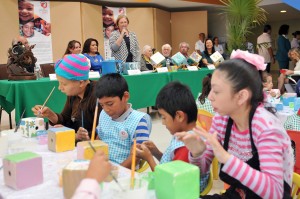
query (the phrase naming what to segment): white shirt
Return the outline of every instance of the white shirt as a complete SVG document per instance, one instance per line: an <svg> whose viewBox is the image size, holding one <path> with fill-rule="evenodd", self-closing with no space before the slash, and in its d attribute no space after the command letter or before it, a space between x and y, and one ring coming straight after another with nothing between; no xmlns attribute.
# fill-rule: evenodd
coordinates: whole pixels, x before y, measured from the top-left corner
<svg viewBox="0 0 300 199"><path fill-rule="evenodd" d="M200 50L198 51L203 52L205 50L205 46L203 42L200 40L198 40L195 44L195 50Z"/></svg>
<svg viewBox="0 0 300 199"><path fill-rule="evenodd" d="M225 53L224 52L222 45L218 44L218 46L214 45L215 52L216 51L217 51L221 54Z"/></svg>
<svg viewBox="0 0 300 199"><path fill-rule="evenodd" d="M257 44L258 54L262 56L263 58L264 56L265 62L266 63L270 63L271 61L271 57L269 53L268 48L272 47L271 38L269 34L267 33L262 33L257 39Z"/></svg>
<svg viewBox="0 0 300 199"><path fill-rule="evenodd" d="M298 60L294 69L294 74L300 75L300 60Z"/></svg>
<svg viewBox="0 0 300 199"><path fill-rule="evenodd" d="M293 38L291 42L291 48L294 48L299 47L299 40L298 42L297 38Z"/></svg>

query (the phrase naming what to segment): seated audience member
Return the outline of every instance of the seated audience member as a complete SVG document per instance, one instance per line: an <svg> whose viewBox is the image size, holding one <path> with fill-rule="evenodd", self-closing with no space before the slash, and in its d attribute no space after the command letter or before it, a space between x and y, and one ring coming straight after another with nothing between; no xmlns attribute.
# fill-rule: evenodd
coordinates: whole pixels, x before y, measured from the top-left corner
<svg viewBox="0 0 300 199"><path fill-rule="evenodd" d="M202 57L202 65L205 66L209 65L210 64L214 64L211 58L210 57L215 51L214 47L213 46L213 42L210 38L206 39L205 44L205 50L201 53Z"/></svg>
<svg viewBox="0 0 300 199"><path fill-rule="evenodd" d="M94 92L96 83L88 79L89 71L89 64L87 59L84 55L80 54L73 54L65 56L55 64L55 71L59 85L58 89L67 95L67 99L64 107L61 113L55 113L48 107L45 106L41 111L42 105L35 105L32 109L33 113L39 117L48 118L51 125L56 125L60 124L70 128L74 129L76 133L76 141L89 140L92 132L93 120L96 102L96 97ZM82 113L84 117L83 126L82 125ZM98 114L100 114L101 108L98 109ZM77 73L73 73L74 70ZM51 99L54 100L59 100L57 99Z"/></svg>
<svg viewBox="0 0 300 199"><path fill-rule="evenodd" d="M200 92L196 101L197 107L198 109L202 109L207 111L214 115L215 113L212 107L210 100L209 101L208 96L211 90L211 79L212 75L210 72L208 75L203 78L202 83L202 90L201 94Z"/></svg>
<svg viewBox="0 0 300 199"><path fill-rule="evenodd" d="M288 117L284 124L284 128L287 130L289 130L300 131L300 109L299 109L296 114L289 116Z"/></svg>
<svg viewBox="0 0 300 199"><path fill-rule="evenodd" d="M74 194L72 198L73 199L100 199L101 193L101 189L99 185L99 183L103 182L108 175L109 175L112 168L111 163L110 164L107 157L102 150L97 150L94 156L90 162L88 169L86 173L86 177L82 180L81 181Z"/></svg>
<svg viewBox="0 0 300 199"><path fill-rule="evenodd" d="M223 46L219 44L219 38L217 37L215 37L213 38L214 50L219 52L223 57L224 55L224 53Z"/></svg>
<svg viewBox="0 0 300 199"><path fill-rule="evenodd" d="M170 45L168 44L164 44L162 47L162 54L165 58L166 60L165 60L161 63L162 65L162 67L166 67L166 62L167 58L170 62L170 65L174 65L173 64L171 57L171 53L172 49Z"/></svg>
<svg viewBox="0 0 300 199"><path fill-rule="evenodd" d="M65 55L74 54L80 54L81 52L81 43L79 41L75 40L70 40L72 41L69 41L67 48L64 54L65 57Z"/></svg>
<svg viewBox="0 0 300 199"><path fill-rule="evenodd" d="M141 66L140 70L142 71L153 70L154 68L152 64L151 63L150 58L153 54L152 47L148 45L145 45L143 48L143 52L141 56L140 65Z"/></svg>
<svg viewBox="0 0 300 199"><path fill-rule="evenodd" d="M152 141L147 141L142 144L137 146L137 157L146 160L149 164L153 172L156 165L153 156L158 160L159 160L161 164L176 160L181 160L189 163L188 156L188 151L183 142L177 140L174 134L177 132L187 131L191 131L196 126L197 114L197 107L193 95L188 87L178 82L172 82L162 88L157 97L156 102L156 106L158 110L162 117L162 122L170 132L172 138L169 145L164 153L161 152ZM206 187L209 175L209 171L208 173L201 174L200 179L200 183L201 193Z"/></svg>
<svg viewBox="0 0 300 199"><path fill-rule="evenodd" d="M198 54L201 55L201 54L205 49L205 43L204 45L205 38L205 34L203 33L199 33L199 39L195 44L195 49Z"/></svg>
<svg viewBox="0 0 300 199"><path fill-rule="evenodd" d="M179 45L179 52L186 57L187 60L189 57L188 50L189 52L189 44L185 42L181 42Z"/></svg>
<svg viewBox="0 0 300 199"><path fill-rule="evenodd" d="M127 82L121 74L113 73L111 74L106 74L99 79L96 86L95 94L103 110L100 114L99 121L97 128L98 135L100 139L109 145L109 159L114 162L119 164L127 168L130 168L132 159L130 149L133 143L134 138L138 144L148 141L152 126L150 117L148 114L134 110L128 102L130 96Z"/></svg>
<svg viewBox="0 0 300 199"><path fill-rule="evenodd" d="M219 176L221 180L230 185L226 192L221 195L207 195L200 198L206 199L214 199L218 198L227 199L232 198L236 199L247 198L255 199L260 198L290 198L294 163L293 156L293 151L290 138L277 117L264 108L264 97L261 79L258 70L265 70L264 59L258 55L250 54L246 51L236 50L231 55L231 60L227 60L223 62L217 67L212 76L211 85L211 91L208 97L209 98L216 113L213 119L211 129L207 132L201 128L195 128L193 134L186 132L176 133L175 135L178 139L183 141L190 152L189 161L199 167L202 172L208 172L214 156L221 163Z"/></svg>
<svg viewBox="0 0 300 199"><path fill-rule="evenodd" d="M280 75L278 78L278 90L279 88L282 92L283 94L284 90L284 83L288 83L289 82L287 78L288 76L292 75L292 78L297 82L299 79L300 81L300 49L298 48L294 48L289 51L289 55L290 59L291 59L296 62L296 64L294 70L282 69L280 71L281 74Z"/></svg>
<svg viewBox="0 0 300 199"><path fill-rule="evenodd" d="M91 67L90 70L94 71L98 71L101 75L102 71L102 61L104 60L103 58L98 51L98 42L97 40L92 38L88 38L84 43L82 53L83 54L90 60Z"/></svg>
<svg viewBox="0 0 300 199"><path fill-rule="evenodd" d="M262 74L263 91L266 93L267 97L267 102L272 102L272 99L275 97L280 95L280 92L278 93L276 90L280 91L278 89L273 89L272 75L271 74L266 72L267 71L263 71Z"/></svg>

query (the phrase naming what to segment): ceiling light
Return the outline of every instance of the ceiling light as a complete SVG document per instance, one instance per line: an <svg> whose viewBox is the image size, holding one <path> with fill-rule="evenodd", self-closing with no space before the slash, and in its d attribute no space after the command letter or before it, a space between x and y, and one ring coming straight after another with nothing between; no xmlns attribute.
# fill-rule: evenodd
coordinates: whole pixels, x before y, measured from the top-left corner
<svg viewBox="0 0 300 199"><path fill-rule="evenodd" d="M284 10L279 11L282 13L286 13L288 11Z"/></svg>

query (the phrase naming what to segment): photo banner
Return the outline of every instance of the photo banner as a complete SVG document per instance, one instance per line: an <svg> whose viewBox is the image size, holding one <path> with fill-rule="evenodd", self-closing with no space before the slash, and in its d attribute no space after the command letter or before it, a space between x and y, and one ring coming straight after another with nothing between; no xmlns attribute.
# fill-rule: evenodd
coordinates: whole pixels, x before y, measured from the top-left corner
<svg viewBox="0 0 300 199"><path fill-rule="evenodd" d="M37 59L37 64L48 63L53 63L52 48L51 26L50 15L50 1L38 1L22 0L18 0L19 20L19 27L20 35L26 37L30 45L36 45L32 50L34 55Z"/></svg>
<svg viewBox="0 0 300 199"><path fill-rule="evenodd" d="M109 7L103 6L102 9L103 26L104 44L104 58L107 59L111 57L111 50L109 44L109 38L111 34L113 31L118 29L116 24L116 20L120 14L125 15L126 15L126 8L122 7Z"/></svg>

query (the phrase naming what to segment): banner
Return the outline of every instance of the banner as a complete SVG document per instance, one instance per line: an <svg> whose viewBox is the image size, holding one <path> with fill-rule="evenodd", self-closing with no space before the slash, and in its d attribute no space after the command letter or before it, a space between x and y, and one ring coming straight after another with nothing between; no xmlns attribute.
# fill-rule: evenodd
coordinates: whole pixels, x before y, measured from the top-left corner
<svg viewBox="0 0 300 199"><path fill-rule="evenodd" d="M51 28L50 15L50 1L38 1L22 0L18 0L19 20L19 27L20 35L26 37L30 45L35 45L32 51L34 55L37 59L37 64L48 63L53 63L52 48Z"/></svg>
<svg viewBox="0 0 300 199"><path fill-rule="evenodd" d="M103 6L102 9L103 26L104 44L104 58L107 59L111 57L111 50L109 44L109 38L111 34L114 30L117 30L116 20L120 14L125 15L126 15L126 8L122 7L109 7Z"/></svg>

